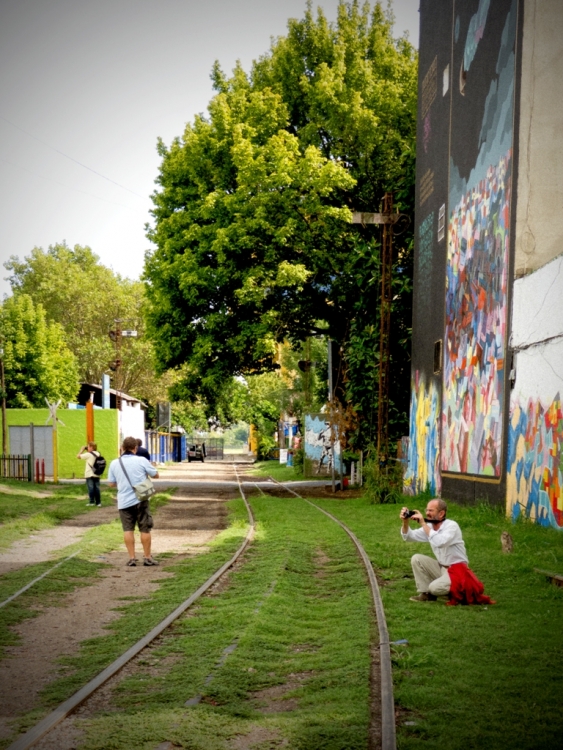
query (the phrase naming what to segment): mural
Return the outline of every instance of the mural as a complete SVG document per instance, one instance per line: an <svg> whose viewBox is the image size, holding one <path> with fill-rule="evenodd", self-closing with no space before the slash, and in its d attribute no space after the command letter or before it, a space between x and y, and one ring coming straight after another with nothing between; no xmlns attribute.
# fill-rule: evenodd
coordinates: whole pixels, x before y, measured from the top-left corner
<svg viewBox="0 0 563 750"><path fill-rule="evenodd" d="M416 370L411 389L411 398L409 427L408 464L404 479L404 490L406 494L413 495L425 490L429 487L433 495L440 494L441 486L439 468L439 433L440 403L438 390L434 382L430 383L427 389L424 376Z"/></svg>
<svg viewBox="0 0 563 750"><path fill-rule="evenodd" d="M452 212L448 231L449 237L446 291L446 327L444 347L444 371L442 468L455 472L499 476L501 472L502 421L501 417L504 394L504 354L506 337L507 299L507 284L511 161L510 152L494 167L490 167L478 187L467 192Z"/></svg>
<svg viewBox="0 0 563 750"><path fill-rule="evenodd" d="M560 394L558 393L550 405L545 407L538 399L530 399L524 409L518 401L512 407L508 444L507 509L513 520L523 516L543 525L563 529L563 414Z"/></svg>
<svg viewBox="0 0 563 750"><path fill-rule="evenodd" d="M305 441L304 446L305 458L309 463L310 471L317 475L330 473L332 469L333 455L331 444L331 427L324 414L315 415L308 413L305 417ZM334 450L335 468L338 469L340 456L340 442L336 439L334 443Z"/></svg>
<svg viewBox="0 0 563 750"><path fill-rule="evenodd" d="M448 239L446 271L446 314L444 340L441 467L443 471L497 477L501 475L507 308L507 280L510 227L514 82L514 49L516 25L516 2L504 3L504 16L499 3L494 19L487 18L489 2L481 0L477 12L469 20L463 48L463 86L456 99L456 122L452 123L452 132L460 131L456 143L451 143ZM479 43L489 22L500 23L495 59L492 63ZM481 111L480 129L464 133L464 124Z"/></svg>

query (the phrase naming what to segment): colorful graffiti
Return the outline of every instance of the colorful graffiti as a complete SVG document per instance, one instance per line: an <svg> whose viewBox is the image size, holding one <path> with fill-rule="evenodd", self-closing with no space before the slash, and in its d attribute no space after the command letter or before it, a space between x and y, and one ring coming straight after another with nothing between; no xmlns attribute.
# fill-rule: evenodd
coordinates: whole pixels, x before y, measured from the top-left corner
<svg viewBox="0 0 563 750"><path fill-rule="evenodd" d="M430 488L433 495L440 493L441 485L439 466L439 434L440 402L438 390L434 382L430 382L427 389L424 376L416 370L411 392L410 419L408 453L408 464L404 479L404 493L413 495Z"/></svg>
<svg viewBox="0 0 563 750"><path fill-rule="evenodd" d="M451 213L448 234L448 253L446 275L446 324L444 354L444 381L442 415L442 470L500 477L502 445L502 407L504 396L504 355L506 335L507 293L511 180L511 151L495 166L489 167L485 179L464 194Z"/></svg>
<svg viewBox="0 0 563 750"><path fill-rule="evenodd" d="M525 409L517 402L512 405L508 445L507 478L507 510L514 520L523 516L543 525L563 529L563 414L560 394L558 392L552 403L547 408L538 400L530 399Z"/></svg>

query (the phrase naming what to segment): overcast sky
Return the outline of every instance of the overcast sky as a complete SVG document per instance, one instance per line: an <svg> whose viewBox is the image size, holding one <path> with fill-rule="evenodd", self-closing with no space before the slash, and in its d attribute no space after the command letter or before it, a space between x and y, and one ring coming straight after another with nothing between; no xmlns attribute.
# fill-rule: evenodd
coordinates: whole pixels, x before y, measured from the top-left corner
<svg viewBox="0 0 563 750"><path fill-rule="evenodd" d="M198 112L204 112L213 93L209 76L215 58L229 72L239 58L247 71L252 61L269 49L271 37L285 34L288 17L302 18L306 0L0 0L0 261L28 255L34 246L45 247L64 240L70 245L89 245L105 264L125 276L137 278L142 270L145 250L150 246L144 234L159 164L155 146L159 135L168 144ZM411 42L418 46L418 0L394 0L396 37L408 30ZM329 19L334 21L338 0L320 0ZM0 299L10 291L6 270L0 265Z"/></svg>

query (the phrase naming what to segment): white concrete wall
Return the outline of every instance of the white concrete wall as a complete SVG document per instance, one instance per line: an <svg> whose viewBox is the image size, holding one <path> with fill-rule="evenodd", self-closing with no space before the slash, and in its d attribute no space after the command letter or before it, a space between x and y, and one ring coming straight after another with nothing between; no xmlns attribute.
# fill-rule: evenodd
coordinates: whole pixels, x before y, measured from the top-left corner
<svg viewBox="0 0 563 750"><path fill-rule="evenodd" d="M563 0L524 0L522 55L522 68L519 127L519 148L516 225L516 251L515 274L517 278L537 270L563 252L563 17Z"/></svg>
<svg viewBox="0 0 563 750"><path fill-rule="evenodd" d="M119 422L120 444L125 437L133 437L138 438L145 442L145 413L142 409L133 407L128 407L126 402L122 402L122 409L119 413Z"/></svg>
<svg viewBox="0 0 563 750"><path fill-rule="evenodd" d="M513 319L511 342L514 352L514 384L511 394L509 436L507 456L507 512L515 518L523 515L540 523L563 530L563 410L561 396L563 392L563 254L537 271L514 282L513 297Z"/></svg>

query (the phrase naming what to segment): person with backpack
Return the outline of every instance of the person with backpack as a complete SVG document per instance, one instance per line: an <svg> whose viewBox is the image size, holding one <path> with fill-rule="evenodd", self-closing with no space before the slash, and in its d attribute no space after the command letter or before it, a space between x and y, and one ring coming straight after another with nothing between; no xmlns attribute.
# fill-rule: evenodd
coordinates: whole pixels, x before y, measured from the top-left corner
<svg viewBox="0 0 563 750"><path fill-rule="evenodd" d="M87 445L82 447L77 455L77 459L85 460L85 476L89 499L87 505L92 506L101 507L100 479L106 467L106 461L97 450L97 443L88 441Z"/></svg>

